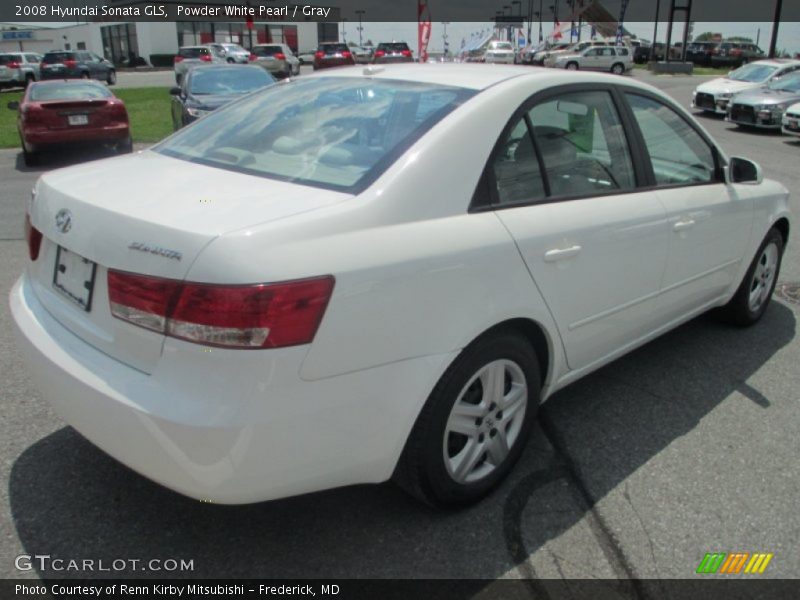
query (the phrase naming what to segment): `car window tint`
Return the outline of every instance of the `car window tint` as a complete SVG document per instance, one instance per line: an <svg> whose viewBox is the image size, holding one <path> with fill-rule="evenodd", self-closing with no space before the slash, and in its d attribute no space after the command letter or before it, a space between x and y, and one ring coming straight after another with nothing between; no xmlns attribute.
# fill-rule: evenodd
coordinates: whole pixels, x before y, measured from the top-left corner
<svg viewBox="0 0 800 600"><path fill-rule="evenodd" d="M190 75L188 87L193 95L225 95L244 94L269 85L274 82L274 78L263 69L256 67L243 67L217 68L213 67L208 69L202 68L194 69Z"/></svg>
<svg viewBox="0 0 800 600"><path fill-rule="evenodd" d="M112 97L112 93L103 86L91 83L83 83L75 82L62 84L52 83L37 84L32 87L29 93L29 100L34 101L65 100L78 99L99 99Z"/></svg>
<svg viewBox="0 0 800 600"><path fill-rule="evenodd" d="M498 200L501 205L532 202L545 199L545 188L532 140L525 119L521 117L504 140L500 149L493 161L493 168Z"/></svg>
<svg viewBox="0 0 800 600"><path fill-rule="evenodd" d="M542 158L551 194L556 197L582 195L632 189L636 186L633 164L622 124L609 92L603 91L567 92L533 107L529 113L537 146Z"/></svg>
<svg viewBox="0 0 800 600"><path fill-rule="evenodd" d="M213 113L171 137L157 147L157 151L170 156L219 168L345 191L357 191L393 163L407 147L463 102L475 94L474 90L430 84L348 77L327 77L303 79L265 89Z"/></svg>
<svg viewBox="0 0 800 600"><path fill-rule="evenodd" d="M257 46L252 49L252 52L254 55L263 57L272 56L277 53L283 52L283 48L277 44L272 46Z"/></svg>
<svg viewBox="0 0 800 600"><path fill-rule="evenodd" d="M636 94L625 93L641 131L652 163L656 181L660 185L690 184L716 181L716 171L713 150L697 132L680 116L672 109L654 99Z"/></svg>

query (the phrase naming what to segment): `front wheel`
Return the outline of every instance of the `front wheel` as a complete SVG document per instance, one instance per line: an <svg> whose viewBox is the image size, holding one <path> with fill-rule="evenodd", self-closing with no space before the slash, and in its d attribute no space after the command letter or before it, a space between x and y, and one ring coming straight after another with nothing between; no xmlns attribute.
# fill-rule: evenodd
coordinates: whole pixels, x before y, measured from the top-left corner
<svg viewBox="0 0 800 600"><path fill-rule="evenodd" d="M502 330L480 338L461 353L444 374L426 402L408 439L394 476L395 481L408 492L427 503L436 506L461 505L475 502L487 494L502 481L516 462L522 452L539 404L540 376L535 351L524 337L511 330Z"/></svg>
<svg viewBox="0 0 800 600"><path fill-rule="evenodd" d="M572 71L578 70L579 66L578 63L574 62L571 62L566 65L566 69L569 70L574 70Z"/></svg>
<svg viewBox="0 0 800 600"><path fill-rule="evenodd" d="M784 247L784 242L781 234L776 228L772 228L767 234L756 254L742 282L733 298L719 311L723 319L734 324L746 326L756 323L763 315L771 299L778 278Z"/></svg>
<svg viewBox="0 0 800 600"><path fill-rule="evenodd" d="M106 81L109 86L114 85L116 84L117 80L117 76L115 70L109 70Z"/></svg>

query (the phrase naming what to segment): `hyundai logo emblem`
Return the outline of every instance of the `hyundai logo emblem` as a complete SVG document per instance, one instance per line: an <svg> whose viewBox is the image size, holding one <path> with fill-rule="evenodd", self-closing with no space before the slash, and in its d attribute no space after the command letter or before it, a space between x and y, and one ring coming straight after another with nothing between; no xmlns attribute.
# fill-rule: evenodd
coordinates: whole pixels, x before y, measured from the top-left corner
<svg viewBox="0 0 800 600"><path fill-rule="evenodd" d="M71 229L72 221L72 217L71 212L67 209L62 209L57 212L55 219L56 226L59 231L63 233L67 233Z"/></svg>

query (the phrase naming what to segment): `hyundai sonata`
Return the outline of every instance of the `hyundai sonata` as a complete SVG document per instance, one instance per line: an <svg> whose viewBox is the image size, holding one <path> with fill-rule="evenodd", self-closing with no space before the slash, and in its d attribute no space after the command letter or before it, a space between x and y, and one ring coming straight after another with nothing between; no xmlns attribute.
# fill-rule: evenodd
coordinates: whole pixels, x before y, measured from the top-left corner
<svg viewBox="0 0 800 600"><path fill-rule="evenodd" d="M703 312L718 307L733 323L756 323L769 305L789 231L788 190L764 178L755 162L727 156L686 111L649 85L605 75L471 65L433 64L339 69L271 86L218 110L145 152L44 174L34 189L26 221L30 260L10 295L12 313L33 379L64 419L104 451L151 479L186 495L219 503L247 503L391 477L416 496L437 506L475 501L500 483L520 455L539 405L558 389Z"/></svg>

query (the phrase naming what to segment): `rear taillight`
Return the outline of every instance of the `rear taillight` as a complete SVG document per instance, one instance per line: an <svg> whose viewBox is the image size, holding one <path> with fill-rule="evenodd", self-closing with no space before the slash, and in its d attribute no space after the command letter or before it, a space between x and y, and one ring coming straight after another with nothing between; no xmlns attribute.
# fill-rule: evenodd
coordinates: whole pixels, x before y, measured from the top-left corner
<svg viewBox="0 0 800 600"><path fill-rule="evenodd" d="M386 55L385 51L381 50L377 50L374 54L375 57L382 57Z"/></svg>
<svg viewBox="0 0 800 600"><path fill-rule="evenodd" d="M114 101L108 105L108 111L111 117L119 121L126 122L128 121L128 116L125 104L121 101Z"/></svg>
<svg viewBox="0 0 800 600"><path fill-rule="evenodd" d="M207 54L204 54L200 56L200 60L204 62L212 62L212 58L211 55Z"/></svg>
<svg viewBox="0 0 800 600"><path fill-rule="evenodd" d="M241 285L220 285L179 281L108 270L108 286L111 311L114 316L138 326L177 338L200 344L232 348L276 348L310 343L315 335L334 287L334 278L330 276L271 284Z"/></svg>
<svg viewBox="0 0 800 600"><path fill-rule="evenodd" d="M41 71L43 69L46 67L46 63L42 61L39 66Z"/></svg>
<svg viewBox="0 0 800 600"><path fill-rule="evenodd" d="M286 59L286 55L283 53L279 52L274 54L274 58L277 60L284 60Z"/></svg>
<svg viewBox="0 0 800 600"><path fill-rule="evenodd" d="M77 65L77 61L72 59L68 59L63 61L63 63L67 68L72 69L76 67Z"/></svg>
<svg viewBox="0 0 800 600"><path fill-rule="evenodd" d="M182 62L184 59L184 57L180 56L175 56L174 59L174 64L176 64Z"/></svg>
<svg viewBox="0 0 800 600"><path fill-rule="evenodd" d="M42 238L42 234L39 230L32 226L29 213L26 213L25 218L25 237L28 244L30 258L33 262L37 260L39 254Z"/></svg>
<svg viewBox="0 0 800 600"><path fill-rule="evenodd" d="M248 61L252 62L257 60L258 58L258 56L252 53L250 53L248 59Z"/></svg>
<svg viewBox="0 0 800 600"><path fill-rule="evenodd" d="M350 51L346 50L341 52L341 54L343 58L351 58L352 54Z"/></svg>
<svg viewBox="0 0 800 600"><path fill-rule="evenodd" d="M402 50L401 54L406 57L408 57L412 56L412 54L410 50Z"/></svg>
<svg viewBox="0 0 800 600"><path fill-rule="evenodd" d="M315 58L323 58L325 55L326 54L322 51L318 51L314 53Z"/></svg>
<svg viewBox="0 0 800 600"><path fill-rule="evenodd" d="M6 64L6 66L10 69L19 69L20 67L20 63L16 61L12 61Z"/></svg>

